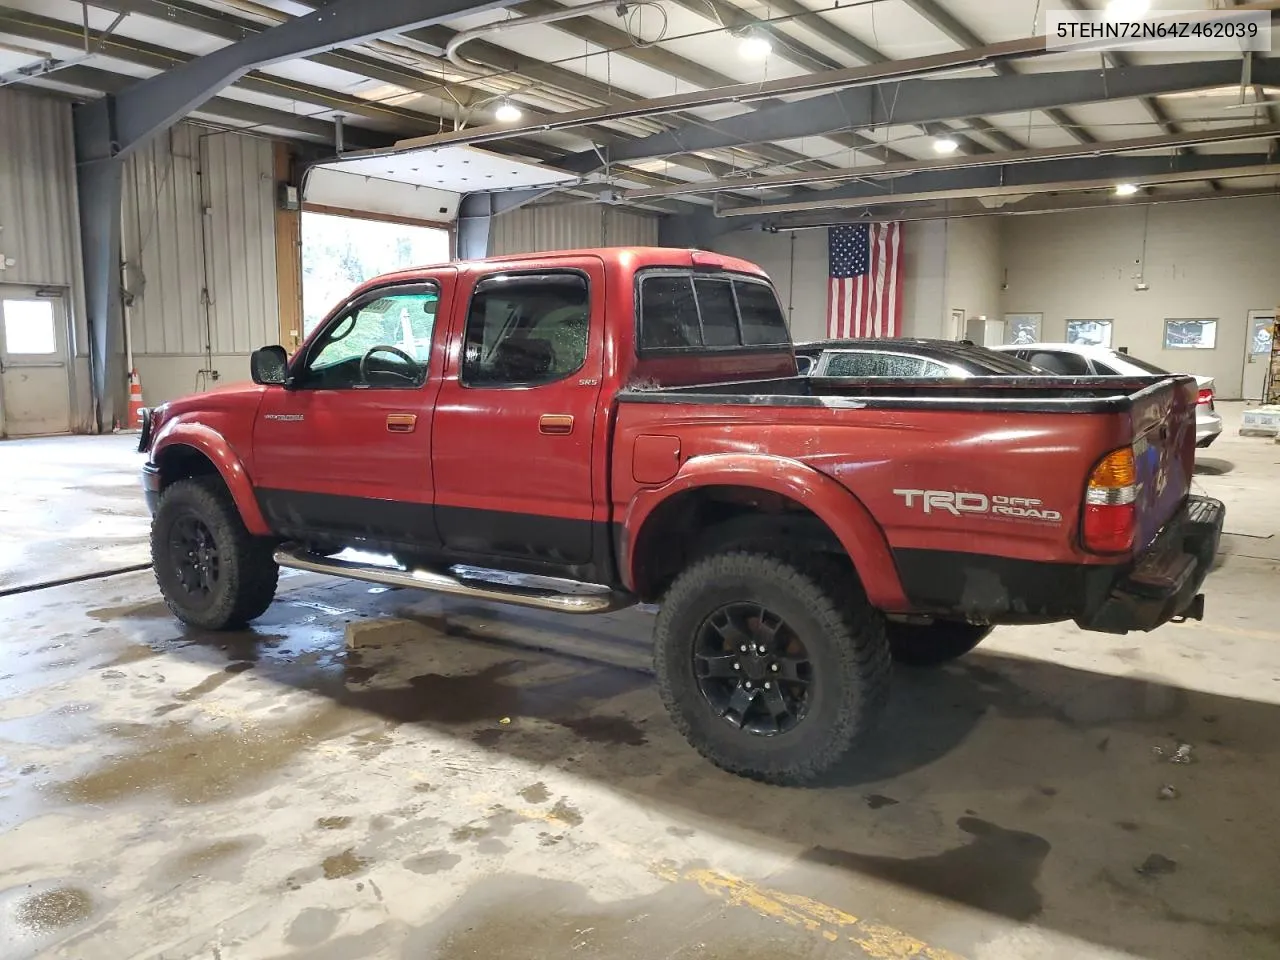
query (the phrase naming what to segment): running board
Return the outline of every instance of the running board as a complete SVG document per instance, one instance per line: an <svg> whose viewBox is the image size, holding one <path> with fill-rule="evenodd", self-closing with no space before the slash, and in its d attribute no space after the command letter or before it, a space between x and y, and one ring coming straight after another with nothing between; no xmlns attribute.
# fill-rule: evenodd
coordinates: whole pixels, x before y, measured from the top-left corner
<svg viewBox="0 0 1280 960"><path fill-rule="evenodd" d="M527 589L516 586L483 583L479 581L464 581L448 574L432 571L399 569L322 556L300 547L280 547L275 551L274 560L280 566L310 572L350 578L390 586L419 589L477 600L498 602L569 614L594 614L610 612L634 605L637 601L632 595L613 591L595 593L567 594Z"/></svg>

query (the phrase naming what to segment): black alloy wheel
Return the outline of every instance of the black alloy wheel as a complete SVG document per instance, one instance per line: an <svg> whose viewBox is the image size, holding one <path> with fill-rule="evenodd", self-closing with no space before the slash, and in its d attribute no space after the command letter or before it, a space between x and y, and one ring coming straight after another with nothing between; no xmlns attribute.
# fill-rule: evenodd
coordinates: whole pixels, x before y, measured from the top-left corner
<svg viewBox="0 0 1280 960"><path fill-rule="evenodd" d="M187 601L197 607L209 603L215 593L221 572L221 563L217 543L209 528L201 518L192 512L187 512L175 519L171 527L169 548L178 583L187 595Z"/></svg>
<svg viewBox="0 0 1280 960"><path fill-rule="evenodd" d="M703 622L694 645L694 665L699 691L710 706L727 723L751 735L772 736L790 731L804 719L809 706L809 687L814 673L806 648L782 616L759 604L739 601L720 608Z"/></svg>

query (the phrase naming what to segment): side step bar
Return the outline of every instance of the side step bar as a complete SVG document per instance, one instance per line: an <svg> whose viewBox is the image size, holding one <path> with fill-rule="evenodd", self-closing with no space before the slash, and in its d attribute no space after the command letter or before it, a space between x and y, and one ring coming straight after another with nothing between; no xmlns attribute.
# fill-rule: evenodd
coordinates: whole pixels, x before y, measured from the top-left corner
<svg viewBox="0 0 1280 960"><path fill-rule="evenodd" d="M310 572L338 576L385 585L426 590L465 598L505 603L568 614L599 614L635 605L636 599L628 594L615 592L568 594L528 589L513 585L488 584L482 581L466 581L444 573L422 570L405 570L327 557L310 552L303 547L283 546L274 551L274 559L280 566Z"/></svg>

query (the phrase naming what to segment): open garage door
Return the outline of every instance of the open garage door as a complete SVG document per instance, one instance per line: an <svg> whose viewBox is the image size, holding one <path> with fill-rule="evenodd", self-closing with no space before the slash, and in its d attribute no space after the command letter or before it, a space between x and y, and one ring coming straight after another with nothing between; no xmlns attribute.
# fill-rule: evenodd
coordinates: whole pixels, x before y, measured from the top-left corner
<svg viewBox="0 0 1280 960"><path fill-rule="evenodd" d="M329 310L361 282L391 271L450 260L455 253L454 228L462 198L468 193L550 187L577 179L572 174L473 147L446 147L428 150L388 154L366 152L310 168L304 181L301 229L303 329L307 335Z"/></svg>
<svg viewBox="0 0 1280 960"><path fill-rule="evenodd" d="M447 226L427 225L401 219L373 218L354 212L333 213L330 207L303 209L301 223L302 292L304 336L309 334L325 315L363 281L383 274L415 266L449 261L452 251L451 231Z"/></svg>

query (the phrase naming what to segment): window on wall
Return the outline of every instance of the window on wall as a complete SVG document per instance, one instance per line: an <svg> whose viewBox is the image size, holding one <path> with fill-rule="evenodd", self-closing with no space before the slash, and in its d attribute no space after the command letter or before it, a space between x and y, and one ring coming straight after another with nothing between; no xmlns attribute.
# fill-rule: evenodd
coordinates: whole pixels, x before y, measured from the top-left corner
<svg viewBox="0 0 1280 960"><path fill-rule="evenodd" d="M1217 319L1167 319L1165 322L1164 349L1214 349L1216 344Z"/></svg>
<svg viewBox="0 0 1280 960"><path fill-rule="evenodd" d="M377 276L403 269L447 262L451 255L449 230L441 228L352 217L307 210L302 213L302 273L304 334L310 334L321 319L360 284Z"/></svg>

